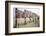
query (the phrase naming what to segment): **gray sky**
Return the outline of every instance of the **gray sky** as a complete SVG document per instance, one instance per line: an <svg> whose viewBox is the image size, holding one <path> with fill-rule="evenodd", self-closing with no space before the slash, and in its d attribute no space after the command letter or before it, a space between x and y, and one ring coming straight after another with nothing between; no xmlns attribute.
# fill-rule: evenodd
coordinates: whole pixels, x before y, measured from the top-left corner
<svg viewBox="0 0 46 36"><path fill-rule="evenodd" d="M40 9L38 8L26 8L28 11L32 11L32 12L37 14L39 17ZM18 9L18 10L23 11L25 10L25 9L25 8L19 8ZM15 17L15 7L13 10L14 13L13 13Z"/></svg>
<svg viewBox="0 0 46 36"><path fill-rule="evenodd" d="M32 13L36 13L38 16L40 12L39 13L40 9L38 8L29 8L28 10L28 7L26 10L34 12ZM23 11L26 9L20 8L18 8L18 10Z"/></svg>

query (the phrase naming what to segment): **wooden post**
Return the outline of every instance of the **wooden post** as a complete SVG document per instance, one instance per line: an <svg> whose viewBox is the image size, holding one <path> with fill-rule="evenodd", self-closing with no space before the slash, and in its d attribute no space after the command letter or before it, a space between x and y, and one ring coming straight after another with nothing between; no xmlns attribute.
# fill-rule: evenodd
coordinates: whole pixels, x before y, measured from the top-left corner
<svg viewBox="0 0 46 36"><path fill-rule="evenodd" d="M14 28L18 27L17 26L17 14L16 16L17 12L17 8L15 8L15 27Z"/></svg>
<svg viewBox="0 0 46 36"><path fill-rule="evenodd" d="M26 10L24 10L25 14L25 21L24 25L26 25Z"/></svg>

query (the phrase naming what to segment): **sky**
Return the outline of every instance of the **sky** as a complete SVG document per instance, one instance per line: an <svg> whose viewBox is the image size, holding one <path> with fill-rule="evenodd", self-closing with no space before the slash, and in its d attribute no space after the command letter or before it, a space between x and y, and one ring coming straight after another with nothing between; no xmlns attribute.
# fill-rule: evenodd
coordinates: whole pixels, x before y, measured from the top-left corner
<svg viewBox="0 0 46 36"><path fill-rule="evenodd" d="M23 11L26 9L27 11L31 11L32 13L36 13L39 17L40 9L38 8L18 8L18 10ZM16 12L15 7L13 10L14 13L13 13L15 17L15 10Z"/></svg>
<svg viewBox="0 0 46 36"><path fill-rule="evenodd" d="M32 12L37 14L38 16L40 12L39 13L40 9L38 8L24 8L26 9L23 8L18 8L18 10L22 11L26 10L25 9Z"/></svg>

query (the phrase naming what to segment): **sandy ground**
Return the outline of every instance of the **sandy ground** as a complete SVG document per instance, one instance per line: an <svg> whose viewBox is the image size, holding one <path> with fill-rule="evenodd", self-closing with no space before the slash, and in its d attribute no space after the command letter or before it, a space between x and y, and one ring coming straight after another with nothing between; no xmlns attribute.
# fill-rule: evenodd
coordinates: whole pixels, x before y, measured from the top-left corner
<svg viewBox="0 0 46 36"><path fill-rule="evenodd" d="M20 24L17 24L17 28L21 28L32 27L39 27L39 24L36 20L35 24L34 22L30 23L28 22L29 20L29 18L26 18L26 22L28 23L24 24L21 24L24 23L25 20L23 18L19 18L17 21L17 23L21 23Z"/></svg>

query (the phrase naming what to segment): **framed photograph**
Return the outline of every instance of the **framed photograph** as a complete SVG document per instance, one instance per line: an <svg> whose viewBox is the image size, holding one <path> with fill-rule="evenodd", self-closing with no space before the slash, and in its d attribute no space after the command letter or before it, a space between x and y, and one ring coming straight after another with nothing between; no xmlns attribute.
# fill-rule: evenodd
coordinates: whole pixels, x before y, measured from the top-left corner
<svg viewBox="0 0 46 36"><path fill-rule="evenodd" d="M24 34L37 33L44 33L45 31L45 4L44 3L32 2L24 2L20 1L22 2L18 1L5 1L5 34L8 35L13 35L20 34Z"/></svg>

